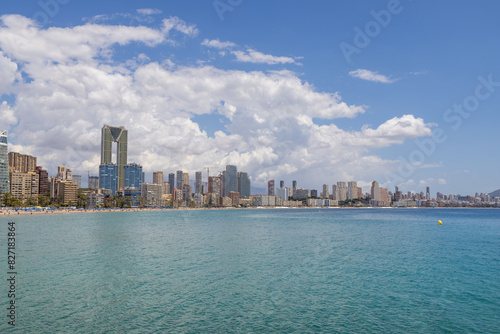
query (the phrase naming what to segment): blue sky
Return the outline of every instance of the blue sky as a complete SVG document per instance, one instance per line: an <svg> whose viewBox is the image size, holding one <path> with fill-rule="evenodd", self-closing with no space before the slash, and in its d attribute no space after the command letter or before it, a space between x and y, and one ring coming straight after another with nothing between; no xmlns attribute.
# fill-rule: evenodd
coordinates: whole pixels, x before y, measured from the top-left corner
<svg viewBox="0 0 500 334"><path fill-rule="evenodd" d="M103 124L122 125L130 130L129 161L141 163L149 175L156 170L171 172L181 168L192 173L207 166L234 164L251 175L254 186L263 186L268 179L285 180L288 186L295 178L301 187L320 189L325 184L355 180L367 191L369 182L376 180L391 190L397 184L405 191L424 191L427 184L433 192L472 194L500 189L498 132L500 95L500 44L496 42L500 24L496 17L500 4L494 1L482 1L480 6L472 1L286 1L134 1L110 2L54 0L46 1L7 2L1 7L0 58L1 127L9 130L11 149L33 154L53 175L58 164L65 164L79 174L96 173L99 162L99 131Z"/></svg>

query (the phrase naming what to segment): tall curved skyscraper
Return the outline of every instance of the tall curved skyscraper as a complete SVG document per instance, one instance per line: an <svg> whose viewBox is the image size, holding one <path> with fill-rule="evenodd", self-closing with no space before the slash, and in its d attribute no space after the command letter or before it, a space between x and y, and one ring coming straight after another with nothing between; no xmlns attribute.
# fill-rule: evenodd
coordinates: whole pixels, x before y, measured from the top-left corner
<svg viewBox="0 0 500 334"><path fill-rule="evenodd" d="M102 129L101 146L101 165L104 164L112 163L112 146L113 142L117 142L117 159L116 163L118 167L118 180L117 185L118 189L124 189L124 167L127 163L127 154L128 132L124 127L115 127L107 125L104 125Z"/></svg>

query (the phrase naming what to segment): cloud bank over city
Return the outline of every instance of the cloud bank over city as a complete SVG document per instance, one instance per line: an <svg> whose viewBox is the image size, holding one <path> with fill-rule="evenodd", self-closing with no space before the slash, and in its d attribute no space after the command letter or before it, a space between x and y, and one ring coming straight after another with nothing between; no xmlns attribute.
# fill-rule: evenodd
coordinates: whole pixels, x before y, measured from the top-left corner
<svg viewBox="0 0 500 334"><path fill-rule="evenodd" d="M100 131L103 125L123 126L129 130L129 162L141 163L147 173L159 170L170 172L180 169L194 173L208 166L220 166L220 171L229 163L251 174L253 185L261 185L271 178L306 180L312 185L351 179L368 182L398 168L398 161L383 159L374 150L402 144L405 140L431 135L432 124L419 117L402 112L380 124L365 125L356 129L343 129L336 125L336 120L360 117L370 108L365 105L357 105L344 100L338 91L320 91L296 73L299 56L275 56L207 36L194 24L175 17L164 18L158 26L89 23L70 27L39 27L29 18L18 15L5 15L0 18L0 87L0 115L3 127L8 127L11 150L37 155L39 163L53 171L60 164L64 164L78 174L96 174L100 158ZM262 63L265 68L248 70L220 68L201 58L199 65L184 65L170 59L155 59L149 56L147 50L179 48L187 40L201 38L199 46L214 49L229 49L236 62ZM211 133L196 121L201 116L227 120L226 125ZM367 80L389 83L395 80L375 73L358 70L352 76ZM137 45L147 51L138 55L131 54L123 59L123 50ZM159 14L159 10L143 9L142 14Z"/></svg>

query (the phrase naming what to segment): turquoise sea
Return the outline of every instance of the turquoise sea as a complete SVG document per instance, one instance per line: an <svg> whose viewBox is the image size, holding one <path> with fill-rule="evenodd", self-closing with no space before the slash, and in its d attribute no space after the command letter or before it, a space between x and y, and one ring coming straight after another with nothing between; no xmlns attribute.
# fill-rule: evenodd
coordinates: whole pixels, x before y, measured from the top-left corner
<svg viewBox="0 0 500 334"><path fill-rule="evenodd" d="M0 274L1 332L36 333L500 333L500 209L249 209L245 210L215 210L112 213L61 214L0 217ZM9 220L16 223L16 327L7 325L8 292L7 237Z"/></svg>

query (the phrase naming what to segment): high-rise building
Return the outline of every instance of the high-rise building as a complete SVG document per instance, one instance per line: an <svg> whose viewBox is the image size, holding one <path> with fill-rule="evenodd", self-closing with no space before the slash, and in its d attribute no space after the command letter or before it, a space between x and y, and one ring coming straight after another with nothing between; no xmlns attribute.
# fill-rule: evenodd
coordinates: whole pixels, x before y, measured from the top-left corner
<svg viewBox="0 0 500 334"><path fill-rule="evenodd" d="M4 194L10 192L9 177L9 166L8 141L8 134L7 130L0 130L0 192Z"/></svg>
<svg viewBox="0 0 500 334"><path fill-rule="evenodd" d="M9 152L8 154L9 172L17 172L24 173L33 172L36 170L37 158L29 155L22 154L15 152ZM5 141L8 139L5 135Z"/></svg>
<svg viewBox="0 0 500 334"><path fill-rule="evenodd" d="M88 188L91 189L98 189L99 187L99 177L97 176L89 176L88 179Z"/></svg>
<svg viewBox="0 0 500 334"><path fill-rule="evenodd" d="M337 181L337 186L338 196L337 200L341 201L345 201L347 198L347 191L346 182L339 181L338 183Z"/></svg>
<svg viewBox="0 0 500 334"><path fill-rule="evenodd" d="M276 196L281 198L286 201L288 201L290 196L289 189L290 188L280 188L276 190Z"/></svg>
<svg viewBox="0 0 500 334"><path fill-rule="evenodd" d="M192 199L192 187L188 184L183 184L182 192L182 196L183 200L187 201L191 201Z"/></svg>
<svg viewBox="0 0 500 334"><path fill-rule="evenodd" d="M124 167L127 163L127 153L128 135L128 131L123 127L116 127L104 125L102 129L101 144L101 164L107 164L112 163L112 146L113 142L117 142L117 155L116 153L117 161L116 163L118 172L117 185L117 189L122 189L124 186Z"/></svg>
<svg viewBox="0 0 500 334"><path fill-rule="evenodd" d="M156 171L158 172L153 172L153 184L156 184L163 185L164 181L164 176L163 171Z"/></svg>
<svg viewBox="0 0 500 334"><path fill-rule="evenodd" d="M177 170L176 175L176 189L182 190L183 180L183 174L184 174L182 170Z"/></svg>
<svg viewBox="0 0 500 334"><path fill-rule="evenodd" d="M195 192L196 194L200 194L202 191L201 187L202 185L202 173L201 171L197 171L195 174Z"/></svg>
<svg viewBox="0 0 500 334"><path fill-rule="evenodd" d="M292 196L295 196L295 190L299 188L297 186L297 182L298 181L294 180L292 182Z"/></svg>
<svg viewBox="0 0 500 334"><path fill-rule="evenodd" d="M65 180L71 181L73 180L73 176L72 171L71 169L66 169L66 173Z"/></svg>
<svg viewBox="0 0 500 334"><path fill-rule="evenodd" d="M78 197L78 185L74 182L67 180L57 181L57 196L59 196L64 204L71 204L76 205Z"/></svg>
<svg viewBox="0 0 500 334"><path fill-rule="evenodd" d="M321 194L321 197L324 198L328 199L329 197L329 193L328 186L327 184L323 184L323 190Z"/></svg>
<svg viewBox="0 0 500 334"><path fill-rule="evenodd" d="M356 199L358 191L357 190L357 182L355 181L349 181L348 183L347 194L347 198L350 199Z"/></svg>
<svg viewBox="0 0 500 334"><path fill-rule="evenodd" d="M143 183L141 185L141 196L144 200L144 204L149 207L157 207L162 206L162 196L163 186L162 185Z"/></svg>
<svg viewBox="0 0 500 334"><path fill-rule="evenodd" d="M247 172L239 172L237 173L238 181L238 186L237 190L240 194L240 198L249 198L251 193L251 184L250 179Z"/></svg>
<svg viewBox="0 0 500 334"><path fill-rule="evenodd" d="M66 180L66 167L64 165L60 165L59 167L58 165L58 170L56 178L59 180Z"/></svg>
<svg viewBox="0 0 500 334"><path fill-rule="evenodd" d="M36 197L39 193L39 175L35 172L21 173L23 172L9 172L10 186L10 191L13 199L24 201L31 197Z"/></svg>
<svg viewBox="0 0 500 334"><path fill-rule="evenodd" d="M111 163L107 163L99 165L99 188L102 188L110 190L113 196L118 189L118 165Z"/></svg>
<svg viewBox="0 0 500 334"><path fill-rule="evenodd" d="M280 189L283 189L284 187L284 181L282 180L280 180Z"/></svg>
<svg viewBox="0 0 500 334"><path fill-rule="evenodd" d="M78 185L78 188L81 188L81 175L72 175L72 179L68 179L68 178L66 179L71 180Z"/></svg>
<svg viewBox="0 0 500 334"><path fill-rule="evenodd" d="M337 185L333 184L335 185L332 185L332 200L339 200L338 189Z"/></svg>
<svg viewBox="0 0 500 334"><path fill-rule="evenodd" d="M38 174L39 178L39 194L42 195L47 196L48 194L49 187L48 178L48 174L47 170L44 170L42 166L37 166L36 169L36 173Z"/></svg>
<svg viewBox="0 0 500 334"><path fill-rule="evenodd" d="M426 188L426 200L430 200L431 199L430 192L430 188L428 185Z"/></svg>
<svg viewBox="0 0 500 334"><path fill-rule="evenodd" d="M238 206L240 201L240 196L239 192L237 192L231 191L230 193L229 191L229 196L228 196L231 200L231 205L234 206Z"/></svg>
<svg viewBox="0 0 500 334"><path fill-rule="evenodd" d="M222 181L223 185L223 192L222 196L226 197L229 196L229 192L232 191L237 192L237 167L233 165L226 165L226 169L223 173L223 177Z"/></svg>
<svg viewBox="0 0 500 334"><path fill-rule="evenodd" d="M275 181L273 180L269 180L268 183L268 196L273 196L275 195L275 191L274 189L275 185Z"/></svg>
<svg viewBox="0 0 500 334"><path fill-rule="evenodd" d="M124 189L126 188L130 188L141 189L141 185L143 181L142 176L143 176L142 167L141 165L133 163L124 166Z"/></svg>
<svg viewBox="0 0 500 334"><path fill-rule="evenodd" d="M373 200L380 201L381 199L381 194L379 184L377 181L373 181L372 183L371 190L371 199Z"/></svg>
<svg viewBox="0 0 500 334"><path fill-rule="evenodd" d="M389 197L388 188L380 188L380 201L384 202L384 205L387 206L388 206L390 201L389 202Z"/></svg>
<svg viewBox="0 0 500 334"><path fill-rule="evenodd" d="M173 173L169 173L168 178L168 182L170 186L170 193L174 190L176 185L175 182L175 174Z"/></svg>
<svg viewBox="0 0 500 334"><path fill-rule="evenodd" d="M214 194L217 200L221 197L221 193L222 189L221 184L221 177L210 176L208 180L208 193L210 194Z"/></svg>

